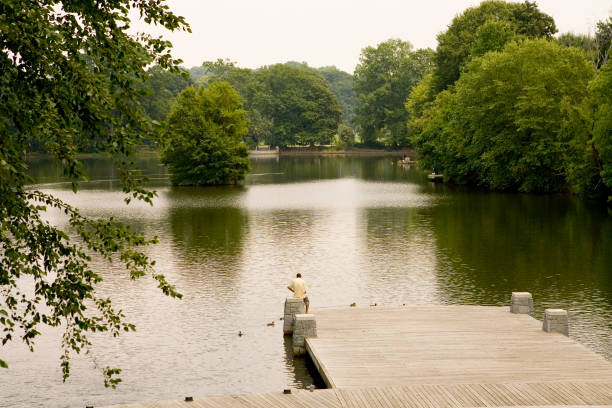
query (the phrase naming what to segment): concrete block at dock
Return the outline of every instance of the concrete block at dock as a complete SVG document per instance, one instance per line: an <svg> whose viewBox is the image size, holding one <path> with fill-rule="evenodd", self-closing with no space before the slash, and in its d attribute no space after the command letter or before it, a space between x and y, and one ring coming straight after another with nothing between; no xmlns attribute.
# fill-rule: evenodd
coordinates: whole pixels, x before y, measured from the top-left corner
<svg viewBox="0 0 612 408"><path fill-rule="evenodd" d="M511 299L511 304L510 309L511 313L528 314L534 316L534 306L532 294L528 292L512 292Z"/></svg>
<svg viewBox="0 0 612 408"><path fill-rule="evenodd" d="M305 311L305 305L303 299L300 299L292 297L287 297L285 302L284 309L284 318L283 331L284 335L291 335L293 332L294 316L297 314L303 314Z"/></svg>
<svg viewBox="0 0 612 408"><path fill-rule="evenodd" d="M305 338L317 337L317 332L315 316L312 314L296 314L294 319L293 338L293 351L294 355L302 355L306 353Z"/></svg>
<svg viewBox="0 0 612 408"><path fill-rule="evenodd" d="M569 331L568 316L567 311L562 309L546 309L543 324L543 330L547 332L556 332L561 333L567 336L569 335Z"/></svg>

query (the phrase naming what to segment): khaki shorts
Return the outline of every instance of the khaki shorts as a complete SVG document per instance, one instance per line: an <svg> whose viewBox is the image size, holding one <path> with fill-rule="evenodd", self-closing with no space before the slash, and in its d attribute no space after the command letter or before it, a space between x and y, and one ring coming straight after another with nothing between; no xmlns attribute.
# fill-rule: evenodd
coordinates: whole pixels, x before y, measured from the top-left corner
<svg viewBox="0 0 612 408"><path fill-rule="evenodd" d="M309 305L309 300L307 296L306 295L303 299L305 305Z"/></svg>

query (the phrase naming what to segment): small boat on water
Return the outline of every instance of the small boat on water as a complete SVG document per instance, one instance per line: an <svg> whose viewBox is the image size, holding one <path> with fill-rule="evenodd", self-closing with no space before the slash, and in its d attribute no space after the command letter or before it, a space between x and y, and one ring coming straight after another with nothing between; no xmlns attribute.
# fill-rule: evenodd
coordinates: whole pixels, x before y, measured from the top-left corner
<svg viewBox="0 0 612 408"><path fill-rule="evenodd" d="M411 165L416 164L416 161L412 160L411 160L409 156L404 155L402 159L397 162L398 164L403 165Z"/></svg>
<svg viewBox="0 0 612 408"><path fill-rule="evenodd" d="M417 162L413 160L400 160L399 159L398 164L403 165L415 165Z"/></svg>
<svg viewBox="0 0 612 408"><path fill-rule="evenodd" d="M429 181L434 182L443 182L444 176L441 174L433 173L431 173L427 176Z"/></svg>

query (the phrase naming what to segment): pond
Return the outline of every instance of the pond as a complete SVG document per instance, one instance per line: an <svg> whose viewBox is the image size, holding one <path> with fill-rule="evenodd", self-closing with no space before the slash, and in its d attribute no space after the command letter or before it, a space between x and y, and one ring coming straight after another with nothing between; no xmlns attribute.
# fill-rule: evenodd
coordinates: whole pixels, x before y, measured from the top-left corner
<svg viewBox="0 0 612 408"><path fill-rule="evenodd" d="M312 309L349 306L440 304L508 305L512 291L532 291L538 319L547 307L569 309L571 337L608 359L612 359L612 217L606 209L562 195L533 195L489 193L430 183L422 170L399 166L389 157L260 157L252 159L253 169L241 187L176 188L170 187L165 169L154 156L137 159L138 167L149 177L158 194L153 207L142 203L124 204L117 176L108 159L84 159L90 180L75 196L50 159L32 160L32 172L41 188L81 208L83 213L95 217L115 217L149 236L157 235L160 243L145 250L157 261L157 268L185 295L181 301L165 298L149 278L133 282L116 266L93 260L93 267L105 277L99 292L112 297L138 329L115 340L95 335L93 357L75 356L70 379L62 385L59 363L59 332L47 329L32 354L19 342L2 348L0 355L11 367L0 371L0 405L15 407L78 407L212 395L277 391L289 387L305 387L318 382L305 359L294 359L282 332L282 313L287 284L299 271L306 281ZM108 365L124 369L118 390L104 389L99 368ZM66 222L53 212L46 216L57 225Z"/></svg>

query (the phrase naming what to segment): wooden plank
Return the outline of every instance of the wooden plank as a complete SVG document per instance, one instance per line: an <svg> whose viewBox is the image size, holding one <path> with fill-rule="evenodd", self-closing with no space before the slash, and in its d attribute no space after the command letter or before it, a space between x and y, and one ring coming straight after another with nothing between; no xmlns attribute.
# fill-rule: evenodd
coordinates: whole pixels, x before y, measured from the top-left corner
<svg viewBox="0 0 612 408"><path fill-rule="evenodd" d="M314 311L317 321L318 338L307 339L307 349L328 387L354 388L410 384L497 383L530 382L612 381L612 364L591 351L560 334L542 332L540 322L526 315L510 314L507 308L471 306L425 306L404 308L349 308L338 310L330 309Z"/></svg>
<svg viewBox="0 0 612 408"><path fill-rule="evenodd" d="M316 390L312 392L298 391L290 395L284 395L280 393L271 393L236 396L197 398L192 402L170 401L136 404L117 405L112 408L259 408L263 407L274 408L361 408L365 407L380 408L458 408L495 406L500 407L527 406L612 406L612 383L549 383L476 384L434 384L430 385L424 384L397 387L372 387L357 389L342 389Z"/></svg>

